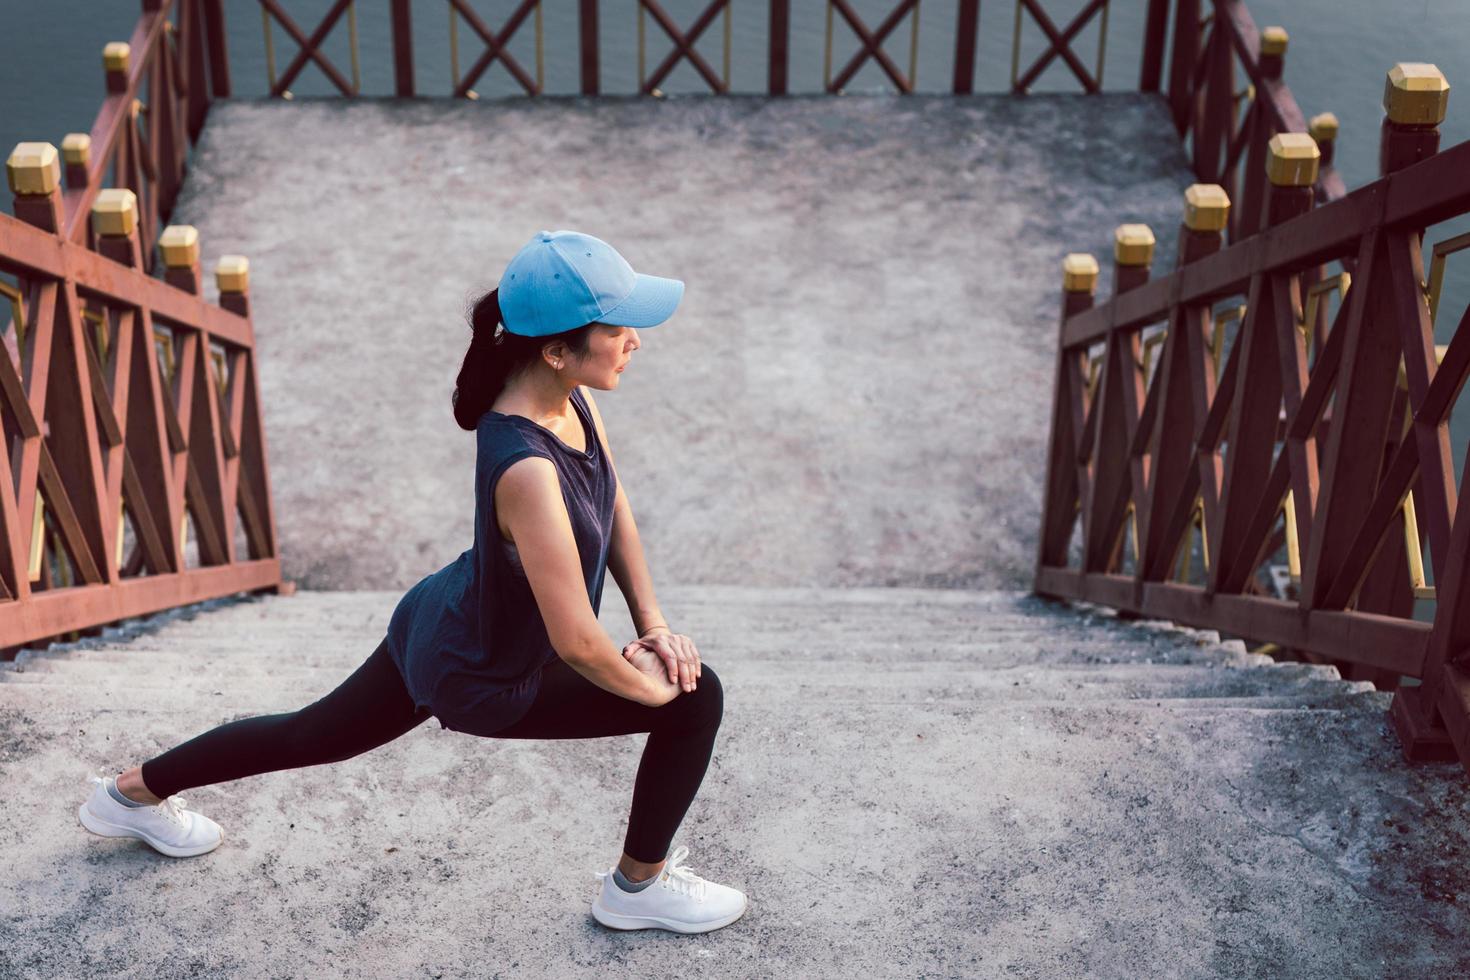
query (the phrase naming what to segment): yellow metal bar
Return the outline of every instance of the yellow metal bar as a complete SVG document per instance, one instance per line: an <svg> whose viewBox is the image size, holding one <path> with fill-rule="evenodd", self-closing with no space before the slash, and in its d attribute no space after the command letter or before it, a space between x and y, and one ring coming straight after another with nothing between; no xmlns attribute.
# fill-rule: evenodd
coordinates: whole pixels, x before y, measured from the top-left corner
<svg viewBox="0 0 1470 980"><path fill-rule="evenodd" d="M1435 592L1433 588L1426 585L1422 551L1417 525L1417 518L1413 494L1411 490L1405 497L1402 508L1405 530L1405 542L1408 560L1410 582L1416 598L1435 598Z"/></svg>
<svg viewBox="0 0 1470 980"><path fill-rule="evenodd" d="M40 581L44 551L45 527L44 517L45 501L43 496L38 492L35 499L28 568L28 577L31 582Z"/></svg>
<svg viewBox="0 0 1470 980"><path fill-rule="evenodd" d="M277 78L275 68L275 62L269 10L263 5L261 9L268 80L268 87L274 91Z"/></svg>
<svg viewBox="0 0 1470 980"><path fill-rule="evenodd" d="M458 90L460 79L458 51L457 20L457 11L452 1L448 5L449 20L450 60L452 86L453 90Z"/></svg>
<svg viewBox="0 0 1470 980"><path fill-rule="evenodd" d="M1351 286L1351 275L1345 271L1335 276L1321 280L1310 287L1307 294L1304 312L1297 324L1298 330L1303 334L1306 344L1306 350L1310 353L1313 337L1313 327L1316 322L1318 311L1324 295L1336 289L1339 293L1339 299L1344 301Z"/></svg>
<svg viewBox="0 0 1470 980"><path fill-rule="evenodd" d="M1154 350L1163 343L1167 335L1167 330L1160 330L1145 339L1142 346L1141 359L1139 366L1145 377L1145 385L1150 377Z"/></svg>
<svg viewBox="0 0 1470 980"><path fill-rule="evenodd" d="M1426 288L1431 324L1435 321L1442 291L1447 255L1470 247L1470 231L1437 244L1433 248L1430 274Z"/></svg>
<svg viewBox="0 0 1470 980"><path fill-rule="evenodd" d="M94 335L100 359L105 363L108 356L110 347L106 321L103 313L90 309L83 309L82 314L83 319L94 324Z"/></svg>
<svg viewBox="0 0 1470 980"><path fill-rule="evenodd" d="M16 328L17 351L24 351L26 329L24 299L18 289L0 280L0 293L10 300L12 320Z"/></svg>
<svg viewBox="0 0 1470 980"><path fill-rule="evenodd" d="M1289 490L1286 495L1283 509L1285 521L1285 533L1289 574L1294 585L1300 586L1301 576L1301 563L1299 541L1294 502L1293 492Z"/></svg>
<svg viewBox="0 0 1470 980"><path fill-rule="evenodd" d="M353 80L353 95L360 94L360 69L359 48L357 26L355 14L355 0L349 4L347 10L351 61Z"/></svg>
<svg viewBox="0 0 1470 980"><path fill-rule="evenodd" d="M160 366L164 372L164 376L168 381L173 382L176 369L173 340L172 335L163 329L155 327L154 332L155 349L160 358Z"/></svg>
<svg viewBox="0 0 1470 980"><path fill-rule="evenodd" d="M1200 536L1202 562L1204 573L1208 576L1211 564L1209 543L1202 498L1197 498L1198 527Z"/></svg>
<svg viewBox="0 0 1470 980"><path fill-rule="evenodd" d="M1110 3L1105 2L1102 7L1100 21L1097 59L1096 80L1099 90L1102 86L1104 70L1106 43Z"/></svg>
<svg viewBox="0 0 1470 980"><path fill-rule="evenodd" d="M1136 574L1141 564L1136 508L1129 502L1127 517L1129 524L1129 529Z"/></svg>
<svg viewBox="0 0 1470 980"><path fill-rule="evenodd" d="M909 71L908 81L911 89L916 89L916 81L919 21L920 11L920 0L915 0L912 14Z"/></svg>
<svg viewBox="0 0 1470 980"><path fill-rule="evenodd" d="M1022 11L1021 0L1016 0L1013 35L1010 80L1010 90L1015 90L1019 75L1019 49L1022 20Z"/></svg>
<svg viewBox="0 0 1470 980"><path fill-rule="evenodd" d="M833 6L831 0L827 0L826 9L826 21L824 51L824 72L823 76L824 82L824 92L830 90L831 80L831 70L833 35Z"/></svg>

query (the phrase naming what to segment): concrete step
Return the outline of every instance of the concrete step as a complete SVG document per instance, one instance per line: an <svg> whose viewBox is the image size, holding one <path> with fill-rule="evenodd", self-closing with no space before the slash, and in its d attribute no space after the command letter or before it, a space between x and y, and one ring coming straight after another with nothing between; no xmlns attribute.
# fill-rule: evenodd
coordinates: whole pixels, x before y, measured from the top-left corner
<svg viewBox="0 0 1470 980"><path fill-rule="evenodd" d="M989 711L1028 708L1085 717L1096 709L1125 710L1146 717L1155 712L1339 712L1360 710L1387 711L1391 695L1382 692L1350 689L1327 692L1266 695L1213 696L1190 692L1140 694L1101 691L1051 692L1036 689L998 698L986 692L899 690L889 691L823 690L819 698L824 710L956 709ZM220 723L234 718L293 711L310 703L326 691L304 685L258 688L245 692L221 689L213 692L196 691L180 697L158 688L123 687L84 691L49 684L27 684L5 689L3 703L7 710L33 712L48 719L48 725L75 724L85 729L103 713L133 715L141 719L178 718L184 725ZM805 692L763 687L741 679L739 693L726 692L726 711L747 710L751 705L772 703L781 694L798 700Z"/></svg>

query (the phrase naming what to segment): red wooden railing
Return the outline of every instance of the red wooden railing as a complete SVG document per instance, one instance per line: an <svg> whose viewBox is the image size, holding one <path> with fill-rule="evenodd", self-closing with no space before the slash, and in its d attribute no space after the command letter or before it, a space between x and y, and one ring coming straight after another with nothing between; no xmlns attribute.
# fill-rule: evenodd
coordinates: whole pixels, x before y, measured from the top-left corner
<svg viewBox="0 0 1470 980"><path fill-rule="evenodd" d="M228 95L228 68L225 51L221 0L144 0L142 15L128 42L109 44L104 52L105 99L89 133L71 133L64 142L66 188L63 197L62 233L69 241L82 242L87 234L89 212L98 193L105 187L132 189L138 201L141 251L146 268L151 270L158 232L170 213L184 176L188 149L202 129L213 96ZM213 92L205 71L212 69Z"/></svg>
<svg viewBox="0 0 1470 980"><path fill-rule="evenodd" d="M1257 231L1265 185L1266 148L1272 135L1282 132L1308 132L1308 122L1282 78L1288 39L1281 27L1259 30L1242 0L1208 0L1210 12L1202 16L1205 0L1175 0L1173 7L1173 36L1169 59L1167 98L1177 130L1190 146L1192 167L1198 180L1221 185L1237 205L1230 218L1229 241ZM1142 91L1159 91L1164 66L1164 40L1169 27L1170 0L1149 0L1140 81ZM1336 137L1336 122L1329 114L1315 118L1312 134L1322 146L1323 158L1316 187L1318 201L1341 198L1346 191L1332 164L1331 142ZM1243 88L1236 90L1237 68L1242 76Z"/></svg>
<svg viewBox="0 0 1470 980"><path fill-rule="evenodd" d="M89 246L71 240L78 224L60 188L60 155L49 143L22 143L7 161L16 217L0 214L0 281L12 315L0 359L0 391L6 446L0 457L0 648L7 648L202 599L281 585L249 309L247 270L241 257L223 258L217 271L220 306L202 300L197 234L187 226L168 228L159 240L166 268L163 282L144 271L143 226L133 191L107 188L91 195Z"/></svg>
<svg viewBox="0 0 1470 980"><path fill-rule="evenodd" d="M1277 135L1262 166L1268 178L1254 234L1223 248L1229 201L1218 184L1191 187L1175 272L1150 279L1151 235L1139 225L1120 228L1112 300L1093 306L1096 263L1086 256L1068 257L1036 586L1042 594L1100 602L1133 613L1177 620L1328 659L1393 688L1401 675L1422 680L1396 692L1394 717L1410 758L1457 756L1470 767L1470 521L1456 521L1457 502L1470 484L1456 488L1448 432L1449 412L1470 370L1470 310L1466 310L1447 349L1435 349L1433 328L1444 259L1470 244L1468 235L1434 245L1428 279L1421 240L1427 227L1470 211L1470 142L1436 153L1448 86L1433 66L1405 65L1389 73L1380 180L1313 209L1320 154L1307 134ZM1356 271L1324 336L1314 310L1326 294L1323 264L1350 259ZM1292 581L1284 597L1275 595L1267 567L1284 552ZM1243 301L1244 316L1226 354L1220 314ZM1417 580L1423 544L1430 546L1435 589ZM1415 598L1436 598L1433 624L1413 619Z"/></svg>

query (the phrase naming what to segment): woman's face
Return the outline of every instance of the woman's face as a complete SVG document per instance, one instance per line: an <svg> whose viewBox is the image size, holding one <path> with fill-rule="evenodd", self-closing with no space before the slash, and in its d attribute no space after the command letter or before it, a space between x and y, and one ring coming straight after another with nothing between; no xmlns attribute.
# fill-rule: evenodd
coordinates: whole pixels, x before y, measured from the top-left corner
<svg viewBox="0 0 1470 980"><path fill-rule="evenodd" d="M635 328L597 323L590 330L585 357L577 364L580 383L602 390L611 390L618 386L622 368L629 363L632 353L640 347L639 331Z"/></svg>

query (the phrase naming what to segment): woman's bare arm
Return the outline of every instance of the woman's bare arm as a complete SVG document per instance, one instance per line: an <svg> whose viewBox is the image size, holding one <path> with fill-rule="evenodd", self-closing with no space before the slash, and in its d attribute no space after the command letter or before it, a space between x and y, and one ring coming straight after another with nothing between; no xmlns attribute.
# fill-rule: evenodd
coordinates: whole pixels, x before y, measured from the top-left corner
<svg viewBox="0 0 1470 980"><path fill-rule="evenodd" d="M636 524L621 480L617 480L614 520L611 532L607 565L626 600L631 613L635 629L640 636L653 626L667 624L659 607ZM587 388L583 386L581 390L591 411L603 451L607 454L610 464L614 463L600 414Z"/></svg>
<svg viewBox="0 0 1470 980"><path fill-rule="evenodd" d="M643 672L623 658L621 649L602 628L588 600L579 554L554 463L544 457L530 456L509 465L499 479L494 492L496 506L510 532L553 648L570 666L600 688L641 704L659 706L679 694L679 686Z"/></svg>

